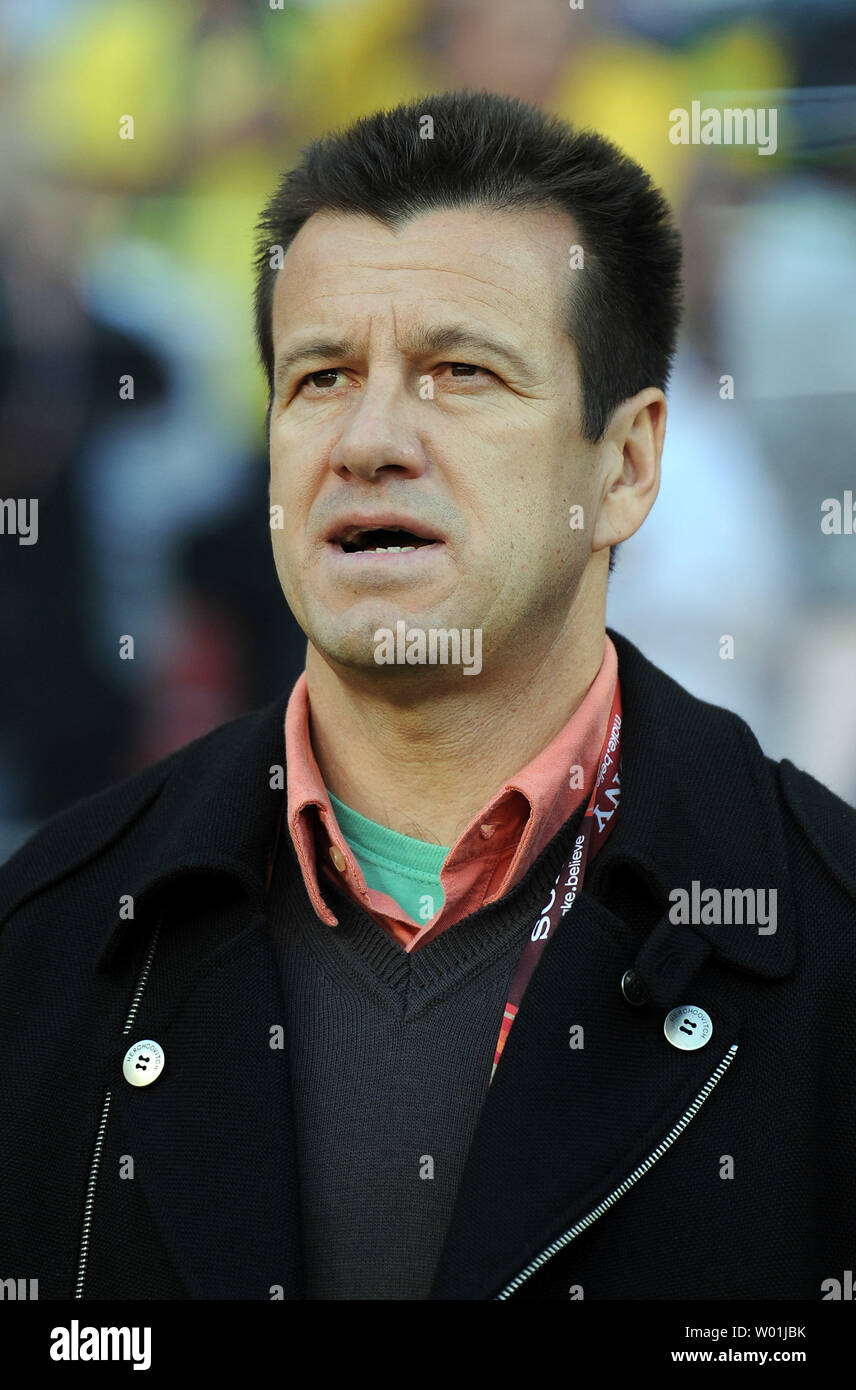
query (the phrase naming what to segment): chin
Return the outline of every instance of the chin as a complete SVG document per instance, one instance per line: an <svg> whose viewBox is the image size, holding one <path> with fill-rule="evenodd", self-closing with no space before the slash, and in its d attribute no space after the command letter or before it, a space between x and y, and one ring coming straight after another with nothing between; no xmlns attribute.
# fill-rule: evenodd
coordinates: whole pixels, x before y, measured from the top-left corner
<svg viewBox="0 0 856 1390"><path fill-rule="evenodd" d="M312 623L305 629L313 645L324 658L330 662L353 669L378 669L374 658L374 633L380 627L387 625L385 615L375 622L373 618L362 616L341 615L336 618L329 615L323 619Z"/></svg>

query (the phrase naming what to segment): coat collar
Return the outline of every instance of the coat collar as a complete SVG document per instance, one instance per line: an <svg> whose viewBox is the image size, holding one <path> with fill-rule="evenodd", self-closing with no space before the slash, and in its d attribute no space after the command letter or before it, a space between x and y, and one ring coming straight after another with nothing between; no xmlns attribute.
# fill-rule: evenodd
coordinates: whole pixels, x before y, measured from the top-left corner
<svg viewBox="0 0 856 1390"><path fill-rule="evenodd" d="M134 897L135 919L109 925L99 959L99 969L110 966L120 941L157 913L161 905L180 884L199 875L226 875L241 883L253 912L264 913L269 857L277 841L284 796L284 722L287 694L282 694L268 706L219 728L188 746L171 775L165 780L152 812L151 831L142 838L128 892Z"/></svg>
<svg viewBox="0 0 856 1390"><path fill-rule="evenodd" d="M214 731L209 737L192 743L172 776L165 783L157 806L155 826L137 866L135 896L143 897L169 888L171 882L180 876L214 872L231 875L241 881L257 910L264 907L267 861L275 839L284 786L284 722L286 695L281 695L267 707Z"/></svg>
<svg viewBox="0 0 856 1390"><path fill-rule="evenodd" d="M776 932L764 935L747 925L694 925L691 932L727 963L762 976L781 979L792 970L795 958L795 920L784 836L774 770L747 724L732 712L697 699L649 661L628 640L609 630L618 652L624 719L622 730L622 797L614 831L592 867L587 890L600 896L619 873L639 877L662 911L669 912L671 892L678 887L691 891L693 880L703 889L777 889ZM689 928L661 922L660 938L688 938Z"/></svg>

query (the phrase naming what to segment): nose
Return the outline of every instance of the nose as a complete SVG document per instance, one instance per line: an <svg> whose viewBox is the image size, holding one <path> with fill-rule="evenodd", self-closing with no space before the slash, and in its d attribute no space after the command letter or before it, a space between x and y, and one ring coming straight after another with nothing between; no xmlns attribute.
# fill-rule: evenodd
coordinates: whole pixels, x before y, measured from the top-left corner
<svg viewBox="0 0 856 1390"><path fill-rule="evenodd" d="M382 384L378 382L359 393L361 398L348 413L341 432L329 456L330 468L342 478L352 475L370 481L383 470L393 470L405 476L419 476L426 467L425 451L411 414L414 404L402 382Z"/></svg>

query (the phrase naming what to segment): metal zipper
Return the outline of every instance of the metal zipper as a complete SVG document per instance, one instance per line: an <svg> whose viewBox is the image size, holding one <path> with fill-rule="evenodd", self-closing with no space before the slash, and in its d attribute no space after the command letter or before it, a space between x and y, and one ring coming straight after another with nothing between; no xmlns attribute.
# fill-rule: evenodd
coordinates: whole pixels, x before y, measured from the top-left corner
<svg viewBox="0 0 856 1390"><path fill-rule="evenodd" d="M105 1093L101 1116L95 1142L86 1193L79 1256L77 1278L74 1295L74 1299L81 1299L83 1295L95 1193L99 1170L103 1141L109 1113L112 1094L109 1087ZM147 956L138 980L123 1029L122 1037L128 1034L132 1026L149 977L151 967L162 924L158 920Z"/></svg>
<svg viewBox="0 0 856 1390"><path fill-rule="evenodd" d="M507 1299L537 1270L612 1207L658 1160L672 1145L691 1121L732 1062L737 1050L737 1044L733 1044L705 1085L677 1123L651 1154L616 1188L585 1217L553 1242L543 1251L497 1295L495 1301Z"/></svg>

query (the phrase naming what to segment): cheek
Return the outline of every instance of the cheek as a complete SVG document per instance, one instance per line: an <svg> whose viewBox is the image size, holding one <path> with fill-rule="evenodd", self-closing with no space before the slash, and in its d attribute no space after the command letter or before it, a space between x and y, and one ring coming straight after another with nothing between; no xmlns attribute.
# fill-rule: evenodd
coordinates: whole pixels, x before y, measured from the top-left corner
<svg viewBox="0 0 856 1390"><path fill-rule="evenodd" d="M270 443L270 490L271 500L283 504L287 501L287 513L291 516L301 513L308 504L313 479L317 474L317 469L298 442L272 432Z"/></svg>
<svg viewBox="0 0 856 1390"><path fill-rule="evenodd" d="M281 481L286 475L295 455L294 441L288 438L284 430L278 430L274 424L270 434L269 451L272 481Z"/></svg>

